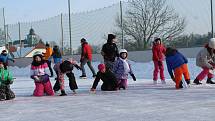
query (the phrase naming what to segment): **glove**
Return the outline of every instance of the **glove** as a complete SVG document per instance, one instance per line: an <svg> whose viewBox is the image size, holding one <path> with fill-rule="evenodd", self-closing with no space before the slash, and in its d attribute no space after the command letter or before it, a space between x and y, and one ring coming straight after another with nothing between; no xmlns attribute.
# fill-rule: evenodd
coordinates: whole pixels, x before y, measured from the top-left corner
<svg viewBox="0 0 215 121"><path fill-rule="evenodd" d="M37 76L33 76L34 81L36 82L40 82L40 78Z"/></svg>
<svg viewBox="0 0 215 121"><path fill-rule="evenodd" d="M12 80L8 80L4 83L7 85L9 85L13 83L13 81Z"/></svg>
<svg viewBox="0 0 215 121"><path fill-rule="evenodd" d="M158 61L158 66L161 67L162 65L162 61Z"/></svg>
<svg viewBox="0 0 215 121"><path fill-rule="evenodd" d="M131 76L134 82L135 80L136 82L136 78L134 74L131 74Z"/></svg>

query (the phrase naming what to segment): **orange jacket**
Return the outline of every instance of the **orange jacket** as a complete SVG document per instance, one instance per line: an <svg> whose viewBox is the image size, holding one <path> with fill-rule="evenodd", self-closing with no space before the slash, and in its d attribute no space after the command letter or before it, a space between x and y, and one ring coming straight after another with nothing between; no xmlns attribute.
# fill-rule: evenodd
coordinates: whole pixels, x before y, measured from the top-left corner
<svg viewBox="0 0 215 121"><path fill-rule="evenodd" d="M46 48L46 52L42 54L44 54L44 59L47 60L49 59L52 54L52 50L53 51L51 47L47 47L49 48Z"/></svg>

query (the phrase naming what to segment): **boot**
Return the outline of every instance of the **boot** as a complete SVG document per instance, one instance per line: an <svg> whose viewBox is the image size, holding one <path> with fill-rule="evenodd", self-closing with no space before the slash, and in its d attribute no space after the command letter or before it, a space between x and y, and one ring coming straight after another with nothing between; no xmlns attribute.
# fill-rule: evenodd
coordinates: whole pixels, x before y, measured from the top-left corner
<svg viewBox="0 0 215 121"><path fill-rule="evenodd" d="M182 83L184 82L180 81L179 88L183 88L183 84Z"/></svg>
<svg viewBox="0 0 215 121"><path fill-rule="evenodd" d="M214 83L211 79L213 78L208 78L206 82L208 84L215 84L215 81Z"/></svg>
<svg viewBox="0 0 215 121"><path fill-rule="evenodd" d="M65 90L61 90L61 94L58 96L66 96L67 94L66 95Z"/></svg>
<svg viewBox="0 0 215 121"><path fill-rule="evenodd" d="M196 79L192 82L195 83L197 85L203 84L201 83L200 83L198 79Z"/></svg>
<svg viewBox="0 0 215 121"><path fill-rule="evenodd" d="M190 79L186 80L185 80L189 86L190 82Z"/></svg>

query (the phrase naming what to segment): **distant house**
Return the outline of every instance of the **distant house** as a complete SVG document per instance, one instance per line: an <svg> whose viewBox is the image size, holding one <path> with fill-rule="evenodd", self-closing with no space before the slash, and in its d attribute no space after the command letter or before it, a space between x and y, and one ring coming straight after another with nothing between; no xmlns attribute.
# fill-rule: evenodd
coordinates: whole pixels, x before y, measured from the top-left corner
<svg viewBox="0 0 215 121"><path fill-rule="evenodd" d="M24 57L33 57L33 55L36 51L45 52L46 50L45 49L45 45L42 43L38 43L31 51L27 53Z"/></svg>
<svg viewBox="0 0 215 121"><path fill-rule="evenodd" d="M45 45L43 43L39 43L34 47L27 47L23 48L17 47L16 51L15 52L11 52L12 57L16 58L25 57L33 57L34 52L38 51L43 52L45 52Z"/></svg>

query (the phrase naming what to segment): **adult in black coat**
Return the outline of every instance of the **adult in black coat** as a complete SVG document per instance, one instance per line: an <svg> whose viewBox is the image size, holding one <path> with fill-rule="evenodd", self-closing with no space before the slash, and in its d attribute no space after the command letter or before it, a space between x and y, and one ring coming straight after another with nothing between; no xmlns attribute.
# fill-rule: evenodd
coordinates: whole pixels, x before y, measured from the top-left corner
<svg viewBox="0 0 215 121"><path fill-rule="evenodd" d="M106 68L112 71L113 69L113 67L115 60L116 57L119 57L119 53L116 43L115 45L116 40L116 36L112 34L108 34L108 38L107 43L103 45L101 53L104 59L104 62L106 66Z"/></svg>

